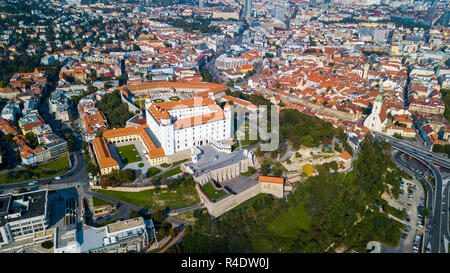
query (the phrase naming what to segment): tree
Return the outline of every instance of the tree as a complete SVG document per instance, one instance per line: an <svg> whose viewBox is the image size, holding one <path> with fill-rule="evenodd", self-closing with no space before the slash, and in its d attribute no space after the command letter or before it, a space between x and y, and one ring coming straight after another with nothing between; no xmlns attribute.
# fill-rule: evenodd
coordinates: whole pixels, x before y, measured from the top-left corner
<svg viewBox="0 0 450 273"><path fill-rule="evenodd" d="M100 177L100 186L104 189L108 187L116 187L117 185L117 181L110 175L104 175Z"/></svg>
<svg viewBox="0 0 450 273"><path fill-rule="evenodd" d="M309 177L315 170L315 168L310 164L306 164L302 166L302 168L303 172L307 174Z"/></svg>
<svg viewBox="0 0 450 273"><path fill-rule="evenodd" d="M427 217L431 216L430 210L426 207L424 207L422 211L422 215L425 217Z"/></svg>
<svg viewBox="0 0 450 273"><path fill-rule="evenodd" d="M63 137L67 142L69 151L72 152L75 150L75 145L76 147L75 141L73 139L71 134L69 133L65 133L64 132Z"/></svg>
<svg viewBox="0 0 450 273"><path fill-rule="evenodd" d="M97 107L106 117L110 128L120 128L125 127L126 121L134 115L128 109L125 103L122 102L119 90L115 90L114 92L105 95L99 102Z"/></svg>
<svg viewBox="0 0 450 273"><path fill-rule="evenodd" d="M36 136L33 132L27 132L25 136L29 142L32 147L33 148L34 148L38 147L39 143L39 142Z"/></svg>
<svg viewBox="0 0 450 273"><path fill-rule="evenodd" d="M152 220L156 223L162 223L166 217L167 209L168 208L160 210L155 211L152 215Z"/></svg>
<svg viewBox="0 0 450 273"><path fill-rule="evenodd" d="M266 175L268 174L268 165L266 164L262 164L261 167L261 174L265 176Z"/></svg>

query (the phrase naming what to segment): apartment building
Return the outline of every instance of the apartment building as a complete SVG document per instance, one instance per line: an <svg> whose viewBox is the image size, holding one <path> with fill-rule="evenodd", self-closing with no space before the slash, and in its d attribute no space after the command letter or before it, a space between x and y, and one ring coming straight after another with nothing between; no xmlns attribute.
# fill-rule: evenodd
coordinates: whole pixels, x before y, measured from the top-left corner
<svg viewBox="0 0 450 273"><path fill-rule="evenodd" d="M48 193L46 189L19 194L10 194L0 196L0 246L8 245L8 243L33 237L36 232L45 230L48 226L49 216L48 201L47 197Z"/></svg>

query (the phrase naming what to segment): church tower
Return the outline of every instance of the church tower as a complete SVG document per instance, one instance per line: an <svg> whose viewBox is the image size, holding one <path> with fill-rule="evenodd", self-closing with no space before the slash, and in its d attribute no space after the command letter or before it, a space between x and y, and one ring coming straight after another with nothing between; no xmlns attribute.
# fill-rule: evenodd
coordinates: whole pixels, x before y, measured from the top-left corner
<svg viewBox="0 0 450 273"><path fill-rule="evenodd" d="M380 85L380 87L378 95L375 100L373 104L372 112L371 113L366 119L364 122L364 126L373 131L380 132L381 132L384 126L386 125L387 121L387 116L386 105L383 101L383 83L381 80Z"/></svg>

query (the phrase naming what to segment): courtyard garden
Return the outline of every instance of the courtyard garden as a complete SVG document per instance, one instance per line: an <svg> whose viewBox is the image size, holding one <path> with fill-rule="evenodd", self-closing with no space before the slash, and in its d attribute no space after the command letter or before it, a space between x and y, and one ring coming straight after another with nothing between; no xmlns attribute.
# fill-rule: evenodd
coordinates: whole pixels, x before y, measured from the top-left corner
<svg viewBox="0 0 450 273"><path fill-rule="evenodd" d="M226 195L227 194L223 189L217 190L213 187L211 183L207 183L201 187L202 191L212 200L217 200Z"/></svg>
<svg viewBox="0 0 450 273"><path fill-rule="evenodd" d="M117 147L117 152L118 152L123 164L125 164L142 161L142 158L140 157L136 147L134 144L130 144L132 145L129 145Z"/></svg>

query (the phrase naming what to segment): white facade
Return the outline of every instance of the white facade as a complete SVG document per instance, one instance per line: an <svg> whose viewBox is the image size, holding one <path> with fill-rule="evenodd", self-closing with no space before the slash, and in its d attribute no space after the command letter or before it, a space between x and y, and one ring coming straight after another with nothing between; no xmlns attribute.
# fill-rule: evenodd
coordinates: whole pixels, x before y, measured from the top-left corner
<svg viewBox="0 0 450 273"><path fill-rule="evenodd" d="M148 99L146 99L146 111L147 123L150 129L158 140L166 155L170 155L183 150L190 149L195 146L200 146L208 143L231 138L231 111L228 107L223 110L210 98L196 98L192 108L192 100L177 101L176 105L167 109L170 118L166 119L162 118L158 119L158 113L152 114L149 108L164 110L158 107L164 107L165 103L153 103Z"/></svg>
<svg viewBox="0 0 450 273"><path fill-rule="evenodd" d="M47 208L47 189L21 194L0 196L5 205L0 212L2 219L0 226L0 246L16 241L34 237L35 232L44 231L48 228L49 212Z"/></svg>
<svg viewBox="0 0 450 273"><path fill-rule="evenodd" d="M387 115L386 106L383 102L382 95L383 90L382 87L382 83L381 85L379 94L374 102L372 111L370 115L368 116L364 122L364 126L372 131L381 132L384 127L386 126L387 120Z"/></svg>

